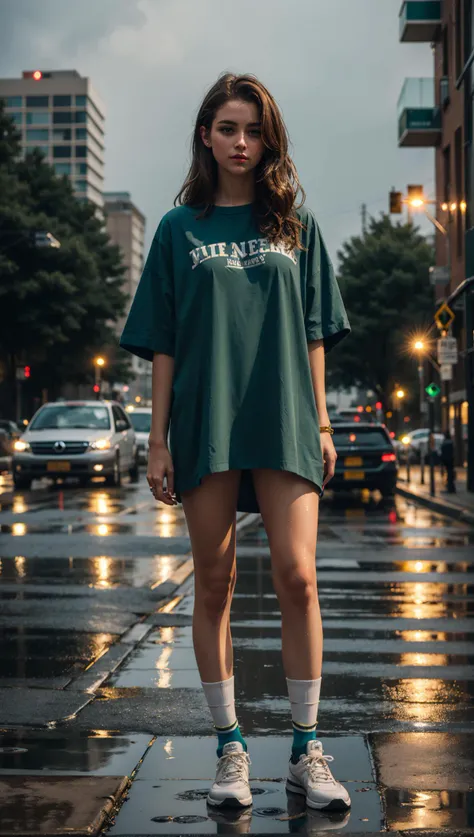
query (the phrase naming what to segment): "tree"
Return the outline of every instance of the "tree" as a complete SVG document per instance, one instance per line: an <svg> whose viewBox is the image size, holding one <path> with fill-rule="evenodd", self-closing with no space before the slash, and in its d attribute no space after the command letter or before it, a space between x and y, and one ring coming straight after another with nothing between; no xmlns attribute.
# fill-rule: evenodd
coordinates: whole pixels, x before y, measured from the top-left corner
<svg viewBox="0 0 474 837"><path fill-rule="evenodd" d="M107 353L109 374L127 377L128 361L124 361L113 326L125 311L127 297L123 290L123 268L118 247L112 246L93 205L76 200L67 177L58 178L38 150L21 160L18 134L0 105L0 306L2 313L0 336L0 360L4 369L3 396L4 409L12 413L15 374L17 364L31 365L31 384L38 396L45 387L50 398L58 395L66 382L93 383L92 357L98 352ZM59 249L36 247L35 236L36 231L50 232L62 243Z"/></svg>
<svg viewBox="0 0 474 837"><path fill-rule="evenodd" d="M433 249L412 223L392 223L389 215L383 215L378 219L370 219L368 231L364 236L356 236L345 242L338 254L340 263L339 282L352 329L350 337L341 343L328 365L328 381L331 386L348 388L354 385L375 390L385 404L389 404L394 386L401 383L414 397L417 391L416 365L408 349L411 337L417 332L424 332L431 322L433 313L433 291L429 282L429 268L434 260Z"/></svg>

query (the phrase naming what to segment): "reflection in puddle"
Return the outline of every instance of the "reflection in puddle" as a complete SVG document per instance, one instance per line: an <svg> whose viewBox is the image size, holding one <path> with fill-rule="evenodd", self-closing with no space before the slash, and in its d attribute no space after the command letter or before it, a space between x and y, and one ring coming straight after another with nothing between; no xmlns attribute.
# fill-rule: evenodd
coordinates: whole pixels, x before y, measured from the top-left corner
<svg viewBox="0 0 474 837"><path fill-rule="evenodd" d="M107 588L111 586L109 579L110 575L110 571L113 563L113 559L106 556L102 556L92 559L94 563L94 568L96 572L96 581L94 586L98 587Z"/></svg>
<svg viewBox="0 0 474 837"><path fill-rule="evenodd" d="M27 527L25 523L18 522L11 525L11 534L15 536L21 536L25 535L27 531Z"/></svg>
<svg viewBox="0 0 474 837"><path fill-rule="evenodd" d="M389 830L406 829L436 829L437 834L440 829L448 828L453 829L474 826L474 791L458 791L444 790L422 791L387 789L385 793L387 820Z"/></svg>
<svg viewBox="0 0 474 837"><path fill-rule="evenodd" d="M15 568L17 573L20 578L24 578L26 574L26 558L22 556L17 556L14 558L14 562Z"/></svg>

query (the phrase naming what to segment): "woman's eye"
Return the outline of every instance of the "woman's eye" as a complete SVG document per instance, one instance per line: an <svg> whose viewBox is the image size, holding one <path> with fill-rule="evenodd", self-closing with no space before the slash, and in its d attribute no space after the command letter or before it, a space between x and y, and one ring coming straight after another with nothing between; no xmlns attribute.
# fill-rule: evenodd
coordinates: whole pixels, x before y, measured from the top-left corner
<svg viewBox="0 0 474 837"><path fill-rule="evenodd" d="M226 126L227 127L223 127L220 129L222 133L231 133L232 131L232 129L230 127Z"/></svg>

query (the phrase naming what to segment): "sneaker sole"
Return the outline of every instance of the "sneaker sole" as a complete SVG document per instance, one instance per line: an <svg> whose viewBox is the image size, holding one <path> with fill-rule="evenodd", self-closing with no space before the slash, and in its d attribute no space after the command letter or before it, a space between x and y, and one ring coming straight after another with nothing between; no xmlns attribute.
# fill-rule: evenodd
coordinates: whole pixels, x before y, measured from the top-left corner
<svg viewBox="0 0 474 837"><path fill-rule="evenodd" d="M286 788L289 792L305 796L307 806L316 810L339 811L343 810L345 811L350 809L351 805L346 802L342 799L338 798L332 800L326 804L319 804L312 801L307 797L306 791L303 786L297 784L288 779L287 778Z"/></svg>
<svg viewBox="0 0 474 837"><path fill-rule="evenodd" d="M208 804L214 807L242 808L246 808L252 805L252 798L251 794L248 798L241 800L235 797L226 797L220 800L215 800L208 794L207 800Z"/></svg>

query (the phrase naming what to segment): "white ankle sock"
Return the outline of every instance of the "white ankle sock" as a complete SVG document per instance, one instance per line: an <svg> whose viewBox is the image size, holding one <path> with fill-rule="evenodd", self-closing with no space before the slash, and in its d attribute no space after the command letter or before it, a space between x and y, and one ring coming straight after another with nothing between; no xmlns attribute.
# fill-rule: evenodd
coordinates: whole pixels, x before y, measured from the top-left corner
<svg viewBox="0 0 474 837"><path fill-rule="evenodd" d="M205 695L213 720L215 726L220 729L227 728L237 725L237 721L235 709L234 686L234 676L226 680L208 683L201 681Z"/></svg>
<svg viewBox="0 0 474 837"><path fill-rule="evenodd" d="M293 722L303 727L315 727L317 720L321 682L321 677L315 680L295 680L286 678Z"/></svg>

